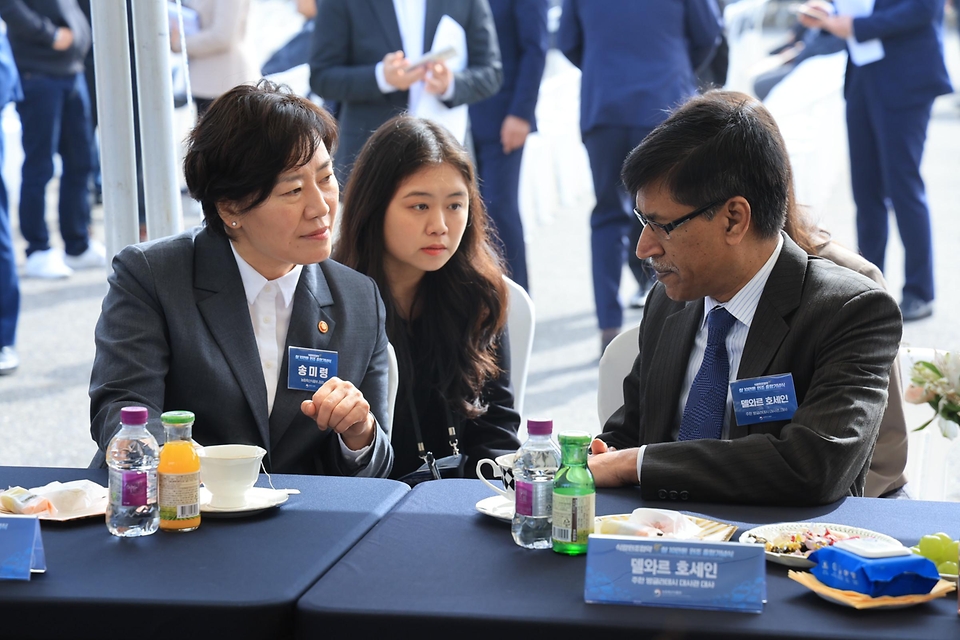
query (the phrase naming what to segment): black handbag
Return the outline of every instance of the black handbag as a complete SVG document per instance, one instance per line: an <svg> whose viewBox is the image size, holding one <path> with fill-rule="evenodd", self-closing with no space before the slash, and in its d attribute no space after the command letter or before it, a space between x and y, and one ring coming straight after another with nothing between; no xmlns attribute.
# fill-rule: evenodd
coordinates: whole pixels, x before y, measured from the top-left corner
<svg viewBox="0 0 960 640"><path fill-rule="evenodd" d="M398 479L412 487L426 481L463 477L464 456L459 452L458 436L452 412L448 404L444 403L447 417L448 429L448 441L453 454L437 459L431 451L426 450L411 387L407 386L407 397L413 423L415 435L417 439L418 455L424 462L418 469L403 476Z"/></svg>

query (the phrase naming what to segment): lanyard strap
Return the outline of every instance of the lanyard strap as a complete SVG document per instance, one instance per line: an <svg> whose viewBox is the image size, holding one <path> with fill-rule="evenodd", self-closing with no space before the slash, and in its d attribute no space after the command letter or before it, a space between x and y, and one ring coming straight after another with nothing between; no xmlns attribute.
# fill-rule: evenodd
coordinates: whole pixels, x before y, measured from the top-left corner
<svg viewBox="0 0 960 640"><path fill-rule="evenodd" d="M417 440L418 456L429 468L432 476L438 480L442 477L436 465L436 460L434 454L426 449L411 385L407 385L406 392L414 428L414 433ZM448 442L454 456L459 455L459 446L456 428L454 424L453 415L448 403L444 400L444 407L448 424Z"/></svg>

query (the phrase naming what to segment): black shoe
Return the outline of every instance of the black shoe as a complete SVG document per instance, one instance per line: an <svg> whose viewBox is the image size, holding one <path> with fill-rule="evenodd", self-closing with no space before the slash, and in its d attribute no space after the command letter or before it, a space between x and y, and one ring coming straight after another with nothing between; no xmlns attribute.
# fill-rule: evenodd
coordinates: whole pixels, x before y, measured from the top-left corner
<svg viewBox="0 0 960 640"><path fill-rule="evenodd" d="M902 302L900 304L900 308L903 320L906 322L918 320L929 317L933 314L933 301L924 301L912 295L904 294Z"/></svg>

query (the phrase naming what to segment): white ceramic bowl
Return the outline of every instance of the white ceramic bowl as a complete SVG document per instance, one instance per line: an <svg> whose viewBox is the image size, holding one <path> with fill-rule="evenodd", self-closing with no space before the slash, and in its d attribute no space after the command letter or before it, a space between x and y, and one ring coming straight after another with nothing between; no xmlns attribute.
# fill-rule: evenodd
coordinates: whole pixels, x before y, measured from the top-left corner
<svg viewBox="0 0 960 640"><path fill-rule="evenodd" d="M255 484L258 477L262 459L266 452L263 448L251 445L228 444L222 445L207 446L198 450L201 466L201 480L212 495L210 506L216 508L240 508L246 505L245 493Z"/></svg>

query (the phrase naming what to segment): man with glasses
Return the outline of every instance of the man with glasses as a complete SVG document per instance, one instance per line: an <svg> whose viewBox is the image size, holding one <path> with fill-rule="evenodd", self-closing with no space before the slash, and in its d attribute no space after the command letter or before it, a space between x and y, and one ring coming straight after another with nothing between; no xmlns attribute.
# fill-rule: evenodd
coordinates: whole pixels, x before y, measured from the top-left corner
<svg viewBox="0 0 960 640"><path fill-rule="evenodd" d="M594 446L590 465L599 487L639 483L643 499L822 505L862 491L886 401L889 371L898 348L902 325L897 303L878 285L854 272L807 254L782 232L787 209L793 205L791 170L783 141L772 117L758 101L740 93L715 91L689 100L629 154L622 170L623 182L636 197L636 215L644 226L637 247L637 257L650 260L659 280L648 300L640 330L638 358L624 384L624 405L609 419Z"/></svg>

